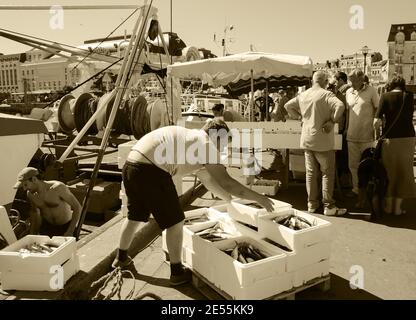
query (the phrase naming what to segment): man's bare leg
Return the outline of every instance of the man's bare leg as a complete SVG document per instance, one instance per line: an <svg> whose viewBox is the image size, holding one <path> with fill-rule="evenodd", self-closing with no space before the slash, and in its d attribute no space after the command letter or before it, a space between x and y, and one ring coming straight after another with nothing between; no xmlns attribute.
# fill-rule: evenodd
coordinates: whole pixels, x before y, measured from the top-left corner
<svg viewBox="0 0 416 320"><path fill-rule="evenodd" d="M129 257L127 253L133 239L138 228L141 223L136 221L130 220L126 218L122 225L119 246L116 257L112 265L113 268L119 267L123 268L130 264L132 261L130 257Z"/></svg>
<svg viewBox="0 0 416 320"><path fill-rule="evenodd" d="M171 273L170 280L170 284L173 286L180 285L188 282L192 280L192 274L182 266L182 254L183 232L183 228L184 220L172 226L166 230L166 240L169 253Z"/></svg>
<svg viewBox="0 0 416 320"><path fill-rule="evenodd" d="M166 230L166 236L167 246L169 253L170 264L174 264L181 263L182 259L182 251L183 233L183 229L184 221L182 221L167 229Z"/></svg>
<svg viewBox="0 0 416 320"><path fill-rule="evenodd" d="M121 233L119 245L119 249L124 250L128 250L138 228L142 222L141 222L130 220L126 218L122 225L121 229Z"/></svg>

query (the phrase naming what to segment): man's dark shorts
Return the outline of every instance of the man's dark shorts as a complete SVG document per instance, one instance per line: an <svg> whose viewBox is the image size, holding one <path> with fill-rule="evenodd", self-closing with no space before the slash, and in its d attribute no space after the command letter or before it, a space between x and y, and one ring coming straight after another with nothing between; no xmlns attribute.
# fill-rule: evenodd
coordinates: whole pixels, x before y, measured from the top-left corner
<svg viewBox="0 0 416 320"><path fill-rule="evenodd" d="M154 165L150 164L134 163L126 162L122 172L123 182L128 200L127 206L128 212L128 219L136 221L147 222L151 213L162 230L166 229L182 221L185 217L179 201L175 186L169 173L168 173Z"/></svg>
<svg viewBox="0 0 416 320"><path fill-rule="evenodd" d="M71 221L63 225L55 225L50 223L44 219L42 219L42 222L39 233L41 235L46 235L50 237L55 236L63 236L68 229L69 225L70 225Z"/></svg>

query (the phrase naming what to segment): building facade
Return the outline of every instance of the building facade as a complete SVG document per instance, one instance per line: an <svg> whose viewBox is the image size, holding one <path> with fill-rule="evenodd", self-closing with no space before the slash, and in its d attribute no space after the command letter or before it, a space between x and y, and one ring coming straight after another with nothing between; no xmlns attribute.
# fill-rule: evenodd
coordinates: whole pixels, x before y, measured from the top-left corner
<svg viewBox="0 0 416 320"><path fill-rule="evenodd" d="M51 91L62 90L64 86L69 84L68 67L69 62L68 59L61 57L56 57L44 51L35 49L26 52L26 61L20 65L20 73L22 85L22 91L39 93Z"/></svg>
<svg viewBox="0 0 416 320"><path fill-rule="evenodd" d="M411 24L396 24L392 25L390 31L388 39L388 58L390 66L389 77L390 78L395 74L401 75L405 80L407 85L415 86L416 84L415 72L416 56L416 22Z"/></svg>
<svg viewBox="0 0 416 320"><path fill-rule="evenodd" d="M12 93L21 92L23 89L23 84L21 78L21 64L25 62L26 58L25 53L18 53L16 54L0 55L0 92L7 93Z"/></svg>

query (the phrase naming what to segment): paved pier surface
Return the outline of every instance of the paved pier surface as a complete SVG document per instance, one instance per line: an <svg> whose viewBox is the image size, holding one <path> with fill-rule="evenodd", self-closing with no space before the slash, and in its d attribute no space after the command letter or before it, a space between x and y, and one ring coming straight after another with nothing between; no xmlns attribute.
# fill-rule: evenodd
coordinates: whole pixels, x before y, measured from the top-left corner
<svg viewBox="0 0 416 320"><path fill-rule="evenodd" d="M296 299L416 299L416 201L409 201L404 203L407 214L401 217L385 216L377 223L366 221L363 216L349 215L342 217L323 217L333 223L335 238L332 246L331 259L331 289L324 293L312 288L296 295ZM126 278L123 285L122 296L123 298L135 283L135 296L150 293L154 294L165 300L204 299L203 295L190 285L186 285L175 288L169 287L169 265L164 262L165 256L161 247L160 231L155 222L152 221L143 227L132 247L131 252L134 256L134 268L131 269L136 279ZM81 247L78 252L80 256L82 273L70 280L64 290L58 293L15 292L2 298L13 299L84 299L88 298L85 284L89 284L109 271L109 266L114 256L119 230L121 221L113 221L102 234ZM304 184L291 184L288 190L279 192L275 198L291 203L296 209L306 210L306 193ZM211 194L202 188L191 203L185 210L222 204L222 201L212 199ZM364 271L364 290L354 290L350 288L349 281L352 275L351 266L361 266ZM354 212L353 202L338 202ZM153 299L151 296L143 299Z"/></svg>

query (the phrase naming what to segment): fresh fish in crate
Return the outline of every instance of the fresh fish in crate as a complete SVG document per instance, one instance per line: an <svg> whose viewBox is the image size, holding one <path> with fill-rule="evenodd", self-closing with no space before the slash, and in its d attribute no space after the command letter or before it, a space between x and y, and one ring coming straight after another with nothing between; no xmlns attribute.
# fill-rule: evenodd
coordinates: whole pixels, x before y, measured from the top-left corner
<svg viewBox="0 0 416 320"><path fill-rule="evenodd" d="M288 215L280 216L273 219L273 222L280 224L284 226L293 230L301 230L312 227L313 226L317 224L315 222L311 222L304 218L294 214L290 214Z"/></svg>
<svg viewBox="0 0 416 320"><path fill-rule="evenodd" d="M207 214L205 212L203 215L194 217L186 218L184 221L184 225L191 225L195 223L205 222L209 221L209 218Z"/></svg>
<svg viewBox="0 0 416 320"><path fill-rule="evenodd" d="M222 240L230 238L233 235L227 232L222 229L219 223L217 223L213 226L207 228L196 233L194 233L203 239L213 242Z"/></svg>
<svg viewBox="0 0 416 320"><path fill-rule="evenodd" d="M19 250L18 252L22 254L35 254L33 253L47 254L52 253L55 249L59 247L60 246L52 243L48 244L40 244L35 242L31 244L27 245Z"/></svg>
<svg viewBox="0 0 416 320"><path fill-rule="evenodd" d="M246 242L242 242L240 243L236 243L235 247L233 248L229 248L222 251L229 255L234 259L244 264L249 263L267 258L267 256L258 249L253 246L253 245Z"/></svg>

